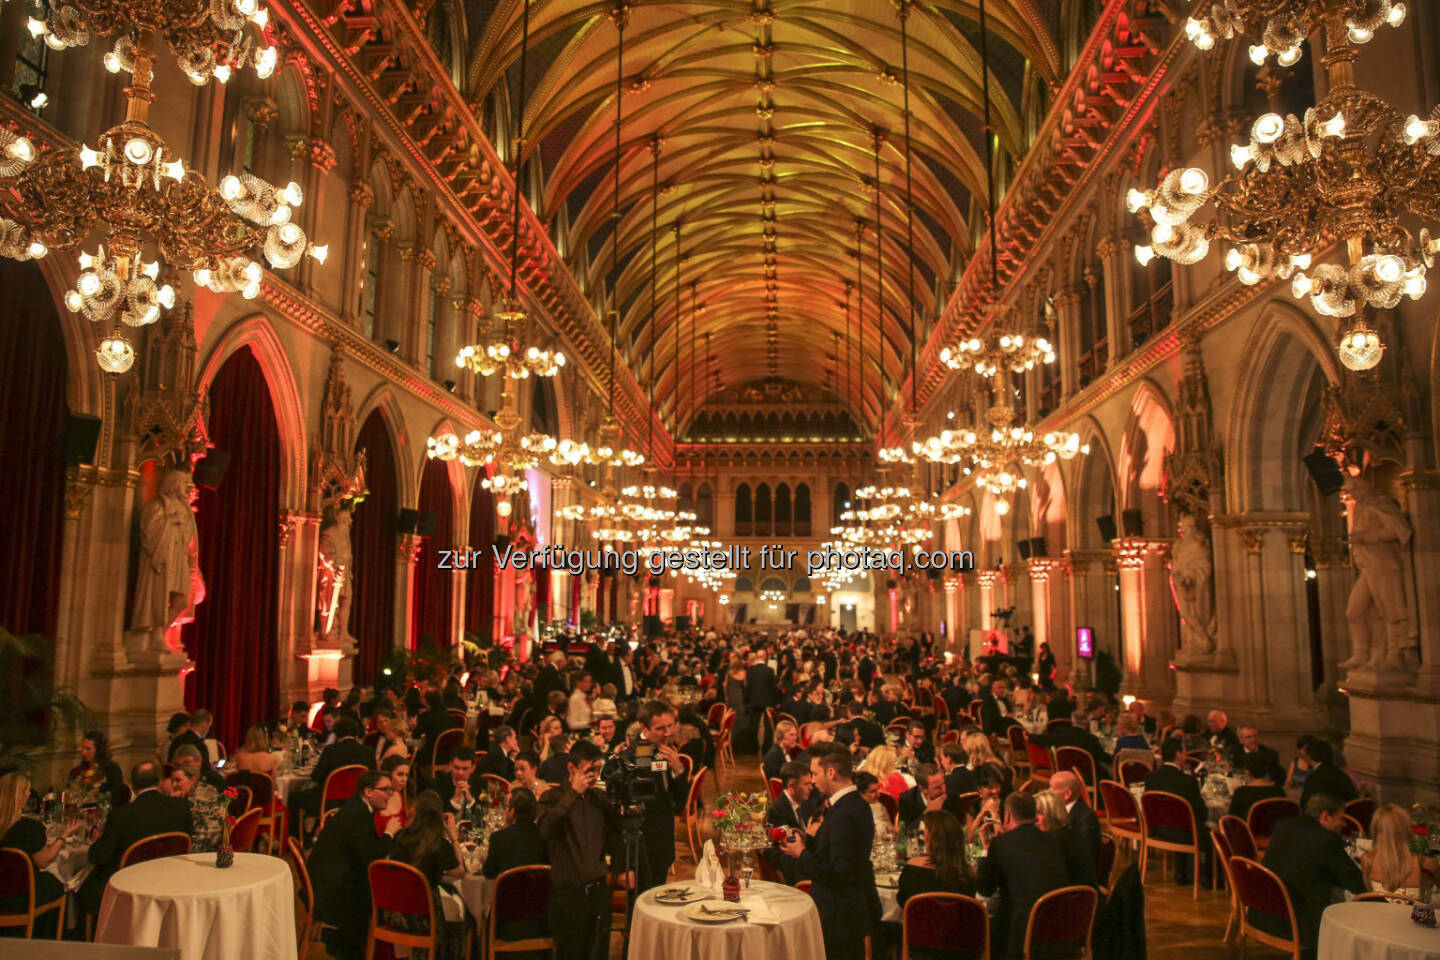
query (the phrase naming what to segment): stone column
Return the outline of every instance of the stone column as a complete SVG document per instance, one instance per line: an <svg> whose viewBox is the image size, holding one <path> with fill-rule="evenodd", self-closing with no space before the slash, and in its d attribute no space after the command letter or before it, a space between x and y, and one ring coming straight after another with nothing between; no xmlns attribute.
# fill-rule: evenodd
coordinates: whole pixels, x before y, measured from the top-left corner
<svg viewBox="0 0 1440 960"><path fill-rule="evenodd" d="M997 593L1003 597L1003 586L998 592L996 588L1001 576L998 570L983 570L976 573L976 578L979 588L979 616L978 629L989 631L992 627L991 613L996 609L996 601Z"/></svg>
<svg viewBox="0 0 1440 960"><path fill-rule="evenodd" d="M1033 558L1028 561L1032 591L1033 623L1037 659L1040 643L1048 643L1057 663L1056 684L1063 684L1069 677L1073 663L1068 580L1069 566L1064 560L1052 558Z"/></svg>
<svg viewBox="0 0 1440 960"><path fill-rule="evenodd" d="M425 343L427 334L431 298L437 295L436 281L432 279L438 263L434 253L427 248L413 246L402 252L402 257L410 262L408 291L406 301L407 310L403 318L405 335L398 337L402 345L401 352L414 366L422 370L426 377L433 378L435 372L427 365Z"/></svg>
<svg viewBox="0 0 1440 960"><path fill-rule="evenodd" d="M369 282L366 273L369 244L386 242L379 239L379 224L371 225L367 223L367 213L374 200L374 190L365 182L351 184L348 193L349 203L346 235L339 238L339 250L340 256L330 261L332 268L342 271L341 314L344 320L359 327L362 311L363 285ZM394 225L384 232L387 239Z"/></svg>
<svg viewBox="0 0 1440 960"><path fill-rule="evenodd" d="M1170 665L1176 649L1175 613L1164 560L1170 541L1132 537L1115 541L1114 552L1118 569L1121 600L1122 667L1124 674L1124 690L1149 703L1169 705L1174 693Z"/></svg>
<svg viewBox="0 0 1440 960"><path fill-rule="evenodd" d="M394 634L407 649L413 649L419 638L411 635L414 608L418 599L416 595L416 570L423 544L424 537L414 534L400 534L397 538L395 613L396 620Z"/></svg>
<svg viewBox="0 0 1440 960"><path fill-rule="evenodd" d="M342 676L342 660L354 654L354 648L344 649L319 642L316 636L316 600L318 593L318 552L320 515L303 511L287 510L282 512L279 522L278 551L278 660L282 702L303 698L316 699L326 686L346 689L352 663L344 663Z"/></svg>
<svg viewBox="0 0 1440 960"><path fill-rule="evenodd" d="M311 243L326 245L333 241L337 242L337 253L357 248L344 246L345 236L330 238L322 235L326 226L323 183L324 179L335 167L337 160L333 147L322 138L298 137L292 140L290 146L292 160L305 163L299 178L304 196L304 202L301 208L305 229ZM314 273L317 268L324 269L323 265L310 256L303 256L298 268L299 288L308 295L314 295ZM348 261L351 257L339 257Z"/></svg>
<svg viewBox="0 0 1440 960"><path fill-rule="evenodd" d="M1122 238L1104 237L1097 243L1096 252L1100 259L1105 283L1105 301L1103 305L1106 316L1106 335L1108 343L1107 369L1112 369L1130 353L1128 321L1129 302L1129 284L1124 259L1127 247Z"/></svg>
<svg viewBox="0 0 1440 960"><path fill-rule="evenodd" d="M1056 294L1053 300L1056 311L1057 324L1056 341L1062 393L1065 398L1073 395L1078 388L1079 335L1078 331L1080 294L1073 290L1066 290Z"/></svg>
<svg viewBox="0 0 1440 960"><path fill-rule="evenodd" d="M376 260L378 267L374 281L376 289L374 295L374 319L367 320L364 315L363 301L357 308L358 325L362 333L373 340L384 340L389 336L390 314L386 301L391 297L390 285L404 283L403 274L397 275L392 271L389 250L394 230L393 220L376 220L372 225L370 242L376 245ZM363 261L360 265L362 284L371 282L364 272L366 268Z"/></svg>

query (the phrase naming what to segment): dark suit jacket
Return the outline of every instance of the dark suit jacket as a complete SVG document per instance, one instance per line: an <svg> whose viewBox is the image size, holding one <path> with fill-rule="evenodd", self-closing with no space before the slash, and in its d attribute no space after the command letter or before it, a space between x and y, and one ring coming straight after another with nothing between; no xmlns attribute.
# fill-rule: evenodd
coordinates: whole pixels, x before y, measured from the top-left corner
<svg viewBox="0 0 1440 960"><path fill-rule="evenodd" d="M747 707L752 710L762 711L766 708L778 706L782 700L774 671L766 664L761 663L750 666L747 671L746 679Z"/></svg>
<svg viewBox="0 0 1440 960"><path fill-rule="evenodd" d="M1041 896L1070 882L1063 845L1058 836L1041 831L1034 823L1026 823L993 838L985 858L980 861L978 873L980 891L987 896L999 891L999 908L992 918L992 954L1023 954L1026 929L1030 911Z"/></svg>
<svg viewBox="0 0 1440 960"><path fill-rule="evenodd" d="M959 765L945 775L945 779L947 794L952 797L958 797L967 793L978 792L978 785L975 775L967 766Z"/></svg>
<svg viewBox="0 0 1440 960"><path fill-rule="evenodd" d="M112 808L101 834L88 851L88 857L94 868L84 881L81 899L88 913L98 910L101 896L110 878L119 868L121 858L132 844L150 837L169 832L193 833L190 803L184 798L167 796L152 788L136 796L130 803Z"/></svg>
<svg viewBox="0 0 1440 960"><path fill-rule="evenodd" d="M368 771L376 769L374 749L354 739L344 739L336 742L323 750L312 772L311 780L322 788L328 775L341 767L353 765L364 765ZM316 797L318 802L319 793Z"/></svg>
<svg viewBox="0 0 1440 960"><path fill-rule="evenodd" d="M1267 746L1261 744L1254 753L1258 753L1266 759L1272 768L1281 768L1278 752ZM1231 764L1238 771L1243 771L1248 754L1243 748L1238 747L1230 753Z"/></svg>
<svg viewBox="0 0 1440 960"><path fill-rule="evenodd" d="M416 755L416 762L423 765L430 763L436 739L453 725L449 715L444 707L427 709L418 716L415 726L415 731L422 739ZM448 763L449 756L442 756L438 759L440 764Z"/></svg>
<svg viewBox="0 0 1440 960"><path fill-rule="evenodd" d="M469 808L457 811L451 804L456 792L456 784L448 768L437 774L432 788L440 795L445 812L455 813L458 820L483 818L484 807L477 808L473 801ZM471 799L484 795L483 780L477 769L469 779Z"/></svg>
<svg viewBox="0 0 1440 960"><path fill-rule="evenodd" d="M1064 854L1066 871L1071 883L1095 887L1101 886L1097 876L1097 861L1086 838L1074 828L1067 826L1051 833L1059 839Z"/></svg>
<svg viewBox="0 0 1440 960"><path fill-rule="evenodd" d="M1208 810L1196 778L1172 764L1163 764L1145 776L1145 791L1159 791L1177 795L1184 798L1194 813L1197 832L1203 835L1208 817ZM1191 839L1181 831L1163 828L1153 828L1151 832L1158 838L1174 842L1181 842ZM1196 842L1204 843L1204 839L1197 835Z"/></svg>
<svg viewBox="0 0 1440 960"><path fill-rule="evenodd" d="M798 813L788 795L783 795L767 807L766 820L767 829L779 827L803 831L806 825L822 805L811 798L801 804ZM766 860L782 874L787 883L793 884L800 880L809 878L799 860L784 856L779 850L779 845L773 842L765 852Z"/></svg>
<svg viewBox="0 0 1440 960"><path fill-rule="evenodd" d="M223 777L214 769L204 740L191 730L187 729L170 742L167 760L173 764L176 752L181 746L186 745L194 746L199 751L201 758L201 764L200 771L202 780L218 789L223 790L225 785Z"/></svg>
<svg viewBox="0 0 1440 960"><path fill-rule="evenodd" d="M765 755L762 764L763 769L767 778L779 778L782 765L787 762L788 758L779 743L774 743Z"/></svg>
<svg viewBox="0 0 1440 960"><path fill-rule="evenodd" d="M327 823L320 833L307 862L316 899L315 917L323 923L349 929L368 927L371 901L367 874L369 863L387 856L392 838L377 831L373 812L358 794L346 801Z"/></svg>
<svg viewBox="0 0 1440 960"><path fill-rule="evenodd" d="M1089 853L1093 873L1099 860L1102 842L1101 825L1097 815L1084 799L1077 799L1068 816L1068 826L1082 838ZM1099 883L1104 884L1108 881L1108 877L1099 878Z"/></svg>
<svg viewBox="0 0 1440 960"><path fill-rule="evenodd" d="M491 774L500 776L512 782L515 778L515 769L513 760L507 757L502 750L497 747L478 759L476 765L474 781L484 774Z"/></svg>
<svg viewBox="0 0 1440 960"><path fill-rule="evenodd" d="M1343 803L1357 798L1357 791L1353 782L1343 770L1330 763L1322 763L1311 770L1304 784L1300 805L1303 811L1311 796L1322 793L1334 796Z"/></svg>
<svg viewBox="0 0 1440 960"><path fill-rule="evenodd" d="M545 844L534 822L528 823L516 823L497 831L490 836L487 856L482 867L482 872L485 877L493 879L503 872L516 867L548 863Z"/></svg>
<svg viewBox="0 0 1440 960"><path fill-rule="evenodd" d="M1247 784L1236 789L1232 795L1228 813L1243 819L1247 819L1250 808L1260 801L1266 799L1284 799L1287 795L1284 787L1279 784L1272 784L1268 786Z"/></svg>
<svg viewBox="0 0 1440 960"><path fill-rule="evenodd" d="M1063 726L1049 732L1030 736L1029 741L1050 748L1064 746L1080 748L1089 753L1094 761L1098 780L1108 778L1110 758L1105 752L1097 737L1087 730L1071 726Z"/></svg>
<svg viewBox="0 0 1440 960"><path fill-rule="evenodd" d="M920 787L916 786L905 791L898 798L899 819L903 828L907 827L919 821L924 814L927 801L921 792ZM963 807L958 795L950 795L947 788L947 795L942 805L942 809L964 822Z"/></svg>
<svg viewBox="0 0 1440 960"><path fill-rule="evenodd" d="M827 947L833 942L853 944L854 952L845 956L864 957L863 941L871 932L881 913L870 856L874 834L874 817L868 803L853 790L831 806L815 836L809 839L799 859L800 866L813 880L811 892L825 930ZM833 957L829 960L847 960Z"/></svg>
<svg viewBox="0 0 1440 960"><path fill-rule="evenodd" d="M999 705L990 690L986 689L980 696L981 704L981 714L980 719L983 731L988 734L1000 735L1001 731L1001 723L1003 715Z"/></svg>
<svg viewBox="0 0 1440 960"><path fill-rule="evenodd" d="M1263 860L1264 866L1275 872L1286 885L1295 910L1302 946L1312 947L1317 943L1321 914L1331 902L1336 887L1358 894L1365 890L1361 868L1348 856L1343 839L1335 832L1328 830L1313 817L1303 815L1279 821L1275 826ZM1252 922L1263 929L1269 930L1261 916L1252 912Z"/></svg>

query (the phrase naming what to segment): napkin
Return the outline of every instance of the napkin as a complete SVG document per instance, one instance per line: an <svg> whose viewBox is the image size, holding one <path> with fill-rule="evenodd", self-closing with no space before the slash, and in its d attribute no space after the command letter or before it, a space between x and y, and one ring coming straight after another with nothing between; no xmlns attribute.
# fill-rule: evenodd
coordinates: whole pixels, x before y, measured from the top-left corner
<svg viewBox="0 0 1440 960"><path fill-rule="evenodd" d="M712 840L706 840L700 860L696 867L695 880L697 885L717 892L721 890L725 877L724 871L719 861Z"/></svg>
<svg viewBox="0 0 1440 960"><path fill-rule="evenodd" d="M740 906L750 910L746 918L749 923L767 926L774 926L780 923L779 917L759 893L749 896L742 896Z"/></svg>

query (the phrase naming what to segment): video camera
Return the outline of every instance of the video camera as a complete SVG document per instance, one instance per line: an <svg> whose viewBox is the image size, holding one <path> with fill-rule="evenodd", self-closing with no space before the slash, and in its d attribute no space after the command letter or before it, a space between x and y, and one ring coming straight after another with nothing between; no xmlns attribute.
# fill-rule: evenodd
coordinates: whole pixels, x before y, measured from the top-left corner
<svg viewBox="0 0 1440 960"><path fill-rule="evenodd" d="M600 778L609 797L624 812L643 812L646 803L657 798L659 786L657 780L652 774L654 744L643 743L630 750L613 754L607 758L602 768Z"/></svg>

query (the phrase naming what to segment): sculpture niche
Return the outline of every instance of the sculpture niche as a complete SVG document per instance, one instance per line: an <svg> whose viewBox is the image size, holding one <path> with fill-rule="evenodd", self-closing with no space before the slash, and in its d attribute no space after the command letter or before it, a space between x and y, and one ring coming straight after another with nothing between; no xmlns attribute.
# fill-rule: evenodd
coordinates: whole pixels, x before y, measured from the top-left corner
<svg viewBox="0 0 1440 960"><path fill-rule="evenodd" d="M1172 545L1170 579L1172 594L1181 619L1181 647L1177 661L1191 663L1211 658L1215 653L1216 621L1213 591L1213 563L1211 543L1192 514L1183 514L1180 520L1178 537Z"/></svg>
<svg viewBox="0 0 1440 960"><path fill-rule="evenodd" d="M178 626L193 621L195 607L205 599L206 590L199 564L197 526L191 504L194 490L188 470L171 469L164 474L158 495L142 506L140 516L140 561L130 628L136 639L131 648L130 660L159 664L177 656L182 663L186 655L179 639Z"/></svg>
<svg viewBox="0 0 1440 960"><path fill-rule="evenodd" d="M1350 554L1357 576L1347 603L1346 614L1352 646L1351 657L1338 666L1347 671L1359 668L1394 671L1413 669L1418 640L1411 558L1408 550L1413 530L1400 507L1364 477L1346 477L1343 490L1353 501L1349 539Z"/></svg>
<svg viewBox="0 0 1440 960"><path fill-rule="evenodd" d="M354 572L352 536L353 510L347 502L334 508L327 508L319 542L318 565L317 635L325 643L346 652L354 652L356 641L348 629L353 591Z"/></svg>

